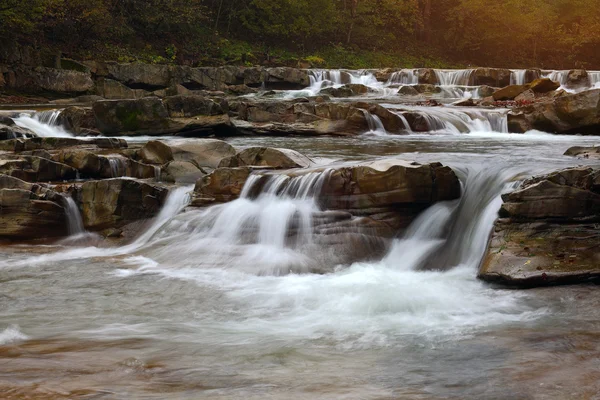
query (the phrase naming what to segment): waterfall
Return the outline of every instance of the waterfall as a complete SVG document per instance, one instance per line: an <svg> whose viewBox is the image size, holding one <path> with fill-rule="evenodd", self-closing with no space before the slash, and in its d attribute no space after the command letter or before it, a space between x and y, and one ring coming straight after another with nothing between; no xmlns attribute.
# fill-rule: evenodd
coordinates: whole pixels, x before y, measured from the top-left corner
<svg viewBox="0 0 600 400"><path fill-rule="evenodd" d="M600 88L600 71L588 71L588 75L589 83L590 88Z"/></svg>
<svg viewBox="0 0 600 400"><path fill-rule="evenodd" d="M14 118L14 122L19 126L33 131L38 137L74 137L71 133L67 132L63 127L57 124L58 117L60 116L61 110L53 110L51 111L47 111L37 112L32 114L28 113L22 113L19 117Z"/></svg>
<svg viewBox="0 0 600 400"><path fill-rule="evenodd" d="M440 70L436 69L435 72L438 82L440 86L471 86L471 77L475 70L471 69L461 70Z"/></svg>
<svg viewBox="0 0 600 400"><path fill-rule="evenodd" d="M404 70L394 72L391 74L386 84L387 86L394 85L415 85L419 83L418 80L419 80L417 70L402 69Z"/></svg>
<svg viewBox="0 0 600 400"><path fill-rule="evenodd" d="M366 133L378 136L384 136L388 134L381 120L378 116L373 114L369 112L365 112L365 116L368 124L369 129L370 130Z"/></svg>
<svg viewBox="0 0 600 400"><path fill-rule="evenodd" d="M161 178L161 167L157 166L154 166L154 170L155 180L158 182L160 182Z"/></svg>
<svg viewBox="0 0 600 400"><path fill-rule="evenodd" d="M564 70L562 71L546 71L543 73L543 77L559 83L562 85L560 86L566 86L568 79L569 70Z"/></svg>
<svg viewBox="0 0 600 400"><path fill-rule="evenodd" d="M522 69L524 70L511 70L510 84L513 85L524 85L526 82L526 78L527 70Z"/></svg>
<svg viewBox="0 0 600 400"><path fill-rule="evenodd" d="M477 267L486 250L489 236L502 201L500 195L509 189L515 188L518 183L510 182L520 171L507 166L501 170L485 168L476 169L472 168L455 169L463 184L463 194L460 200L437 203L422 213L411 225L402 238L396 241L382 263L388 267L405 270L415 270L426 269L445 270L459 266Z"/></svg>
<svg viewBox="0 0 600 400"><path fill-rule="evenodd" d="M127 175L127 160L119 155L110 155L106 157L108 160L112 178L122 177Z"/></svg>
<svg viewBox="0 0 600 400"><path fill-rule="evenodd" d="M413 106L403 105L401 111L408 111L417 113L423 117L427 122L429 128L428 131L438 131L455 134L477 132L491 132L508 133L508 110L504 109L496 109L492 110L472 108L446 107L431 107Z"/></svg>
<svg viewBox="0 0 600 400"><path fill-rule="evenodd" d="M65 212L67 220L68 226L68 230L69 236L73 236L80 235L86 232L84 226L82 217L79 209L77 205L73 199L69 196L64 196L65 208Z"/></svg>

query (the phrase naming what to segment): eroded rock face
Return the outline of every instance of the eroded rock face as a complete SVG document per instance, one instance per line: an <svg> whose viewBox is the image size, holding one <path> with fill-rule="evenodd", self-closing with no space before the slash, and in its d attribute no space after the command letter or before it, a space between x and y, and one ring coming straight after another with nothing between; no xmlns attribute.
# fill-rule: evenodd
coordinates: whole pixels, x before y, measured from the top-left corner
<svg viewBox="0 0 600 400"><path fill-rule="evenodd" d="M489 249L479 272L479 278L488 281L517 286L541 286L559 284L579 283L600 279L600 228L600 170L591 168L572 168L528 180L516 191L503 196L504 203L500 212L500 219L496 222Z"/></svg>
<svg viewBox="0 0 600 400"><path fill-rule="evenodd" d="M492 96L493 96L494 100L498 101L507 100L512 100L521 94L529 89L529 85L512 85L505 87L494 92Z"/></svg>
<svg viewBox="0 0 600 400"><path fill-rule="evenodd" d="M90 91L95 87L90 72L81 72L77 71L48 68L43 67L29 68L16 68L8 76L10 77L6 83L6 87L24 92L29 92L34 93L44 91L68 94L73 93L82 93Z"/></svg>
<svg viewBox="0 0 600 400"><path fill-rule="evenodd" d="M596 134L600 128L600 89L594 89L575 94L562 96L516 109L509 116L509 126L511 132L520 133L532 129L536 129L547 132L566 134Z"/></svg>
<svg viewBox="0 0 600 400"><path fill-rule="evenodd" d="M493 87L505 87L510 85L511 76L512 72L508 69L488 68L477 68L474 72L472 77L473 81L473 84L477 86L481 85L485 85Z"/></svg>
<svg viewBox="0 0 600 400"><path fill-rule="evenodd" d="M564 155L571 156L579 158L592 159L600 159L600 147L584 147L576 146L570 148L566 151Z"/></svg>
<svg viewBox="0 0 600 400"><path fill-rule="evenodd" d="M63 197L43 185L28 183L17 178L0 174L0 239L13 240L30 240L50 238L65 236L68 231Z"/></svg>
<svg viewBox="0 0 600 400"><path fill-rule="evenodd" d="M175 142L169 147L171 147L174 160L179 161L188 161L193 163L199 167L203 167L216 168L223 159L230 157L235 156L236 152L235 148L226 142L215 139L197 139L199 140Z"/></svg>
<svg viewBox="0 0 600 400"><path fill-rule="evenodd" d="M164 203L168 194L168 189L157 185L130 179L117 178L99 181L93 181L85 182L77 191L77 199L81 209L85 229L96 230L118 227L132 221L147 219L151 218L158 214Z"/></svg>

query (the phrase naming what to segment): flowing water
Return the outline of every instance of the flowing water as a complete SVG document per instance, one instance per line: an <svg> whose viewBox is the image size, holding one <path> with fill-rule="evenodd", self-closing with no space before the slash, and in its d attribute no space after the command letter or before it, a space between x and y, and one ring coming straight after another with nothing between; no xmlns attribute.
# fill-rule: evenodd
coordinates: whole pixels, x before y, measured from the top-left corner
<svg viewBox="0 0 600 400"><path fill-rule="evenodd" d="M595 399L600 391L600 295L593 285L517 291L493 287L475 279L504 192L514 189L521 179L565 167L595 163L562 155L568 147L600 145L600 137L557 136L534 131L520 136L506 133L506 110L382 104L395 114L418 113L428 122L428 134L388 135L378 117L371 115L368 134L357 137L247 137L227 139L234 147L259 146L291 148L312 157L317 167L300 172L259 172L249 178L238 201L201 209L189 207L191 187L173 188L160 214L130 244L112 246L98 242L65 240L53 245L6 245L0 248L0 398L193 399ZM425 162L440 162L453 168L462 182L463 194L460 200L439 203L422 212L409 228L389 241L375 241L358 219L324 208L318 194L327 183L334 165L373 161L381 158ZM370 72L314 71L310 88L361 81L374 85ZM64 197L70 235L85 234L78 208L70 197ZM470 71L440 72L439 79L449 85L469 85ZM384 248L383 255L360 262L347 262L348 253ZM394 75L386 85L414 83L413 70ZM120 158L108 156L115 176L121 175ZM36 116L18 118L41 122L40 131L55 127Z"/></svg>
<svg viewBox="0 0 600 400"><path fill-rule="evenodd" d="M13 120L18 126L29 129L35 133L38 137L74 137L71 133L67 132L63 127L58 124L58 118L61 112L60 110L54 110L50 111L46 111L31 113L23 113L18 117Z"/></svg>

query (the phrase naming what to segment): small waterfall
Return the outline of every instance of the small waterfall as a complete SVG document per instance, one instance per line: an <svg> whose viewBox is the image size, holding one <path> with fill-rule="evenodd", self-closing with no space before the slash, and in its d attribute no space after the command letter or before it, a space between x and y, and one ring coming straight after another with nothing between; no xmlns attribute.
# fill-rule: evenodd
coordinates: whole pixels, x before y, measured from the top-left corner
<svg viewBox="0 0 600 400"><path fill-rule="evenodd" d="M405 127L406 132L410 134L414 133L413 132L411 127L408 121L404 115L400 112L394 110L390 110L390 111L399 117L403 123Z"/></svg>
<svg viewBox="0 0 600 400"><path fill-rule="evenodd" d="M474 69L458 70L440 70L436 69L435 72L438 82L440 86L470 86L472 76L475 70Z"/></svg>
<svg viewBox="0 0 600 400"><path fill-rule="evenodd" d="M391 75L386 84L387 86L394 85L415 85L419 83L418 80L419 80L417 70L402 69L404 70L393 72Z"/></svg>
<svg viewBox="0 0 600 400"><path fill-rule="evenodd" d="M18 118L14 118L14 122L19 126L33 131L38 137L73 137L73 135L57 124L58 117L60 116L61 110L53 110L51 111L44 111L32 114L26 113L22 113Z"/></svg>
<svg viewBox="0 0 600 400"><path fill-rule="evenodd" d="M516 183L507 183L520 172L508 166L500 170L479 167L478 169L468 168L458 169L457 173L463 182L463 195L460 200L435 204L420 215L405 233L402 239L396 241L383 263L388 267L405 270L415 270L426 269L445 270L459 266L477 267L486 250L489 234L492 228L502 201L500 195L509 188L514 187Z"/></svg>
<svg viewBox="0 0 600 400"><path fill-rule="evenodd" d="M109 164L112 178L122 177L127 175L127 160L119 155L109 155L107 157Z"/></svg>
<svg viewBox="0 0 600 400"><path fill-rule="evenodd" d="M455 134L477 132L491 132L508 133L508 110L491 110L472 108L442 107L401 106L404 111L416 112L424 118L427 122L429 127L429 131Z"/></svg>
<svg viewBox="0 0 600 400"><path fill-rule="evenodd" d="M69 236L81 235L86 232L84 226L82 217L79 209L77 205L73 199L69 196L64 196L65 208L65 212L67 220L68 226L68 230Z"/></svg>
<svg viewBox="0 0 600 400"><path fill-rule="evenodd" d="M381 120L378 116L373 114L369 112L365 112L365 116L368 124L369 130L367 133L374 135L380 136L384 136L388 134Z"/></svg>
<svg viewBox="0 0 600 400"><path fill-rule="evenodd" d="M154 170L155 180L158 182L162 181L161 180L161 167L158 166L154 166Z"/></svg>
<svg viewBox="0 0 600 400"><path fill-rule="evenodd" d="M600 88L600 71L588 71L588 75L589 83L590 88Z"/></svg>
<svg viewBox="0 0 600 400"><path fill-rule="evenodd" d="M526 78L527 70L523 69L524 70L511 70L510 84L513 85L524 85L526 82Z"/></svg>
<svg viewBox="0 0 600 400"><path fill-rule="evenodd" d="M568 79L569 70L564 70L562 71L546 71L543 75L544 78L547 78L555 82L557 82L561 84L561 86L566 86Z"/></svg>

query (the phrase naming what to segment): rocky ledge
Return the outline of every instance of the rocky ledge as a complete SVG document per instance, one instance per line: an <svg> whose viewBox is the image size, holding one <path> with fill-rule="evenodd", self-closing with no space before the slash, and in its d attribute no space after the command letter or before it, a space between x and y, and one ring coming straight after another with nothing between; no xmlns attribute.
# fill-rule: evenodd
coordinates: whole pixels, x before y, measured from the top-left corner
<svg viewBox="0 0 600 400"><path fill-rule="evenodd" d="M600 281L600 168L571 168L544 176L536 177L524 182L518 190L503 196L504 203L501 209L499 218L495 225L488 252L479 271L479 277L486 281L520 287L531 287Z"/></svg>

